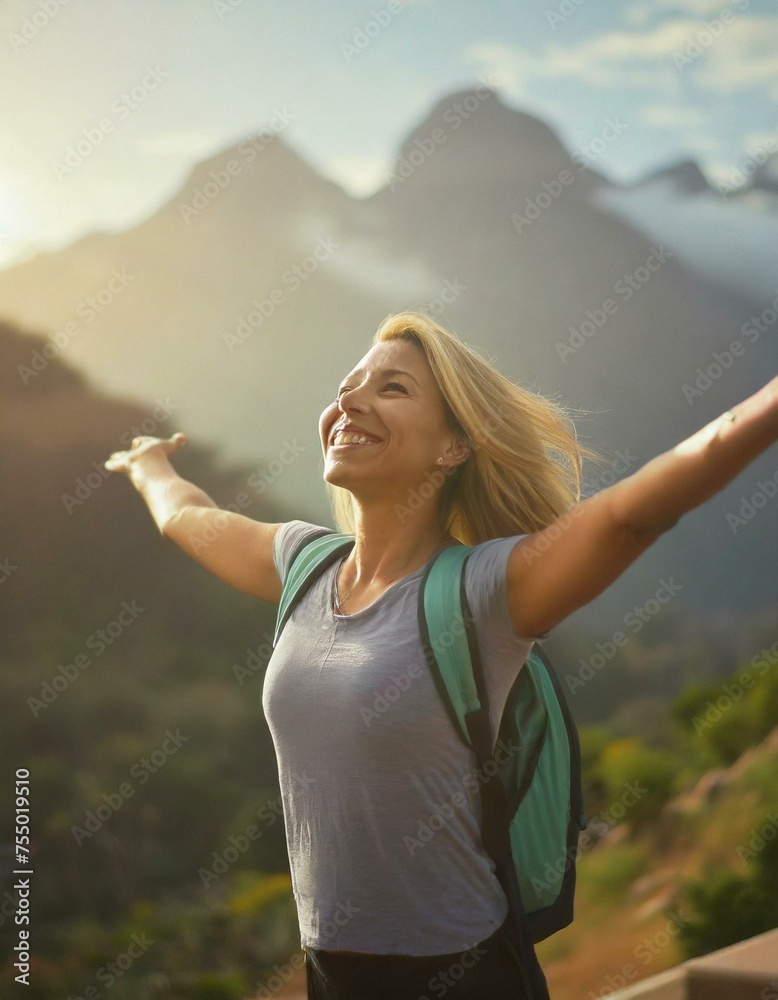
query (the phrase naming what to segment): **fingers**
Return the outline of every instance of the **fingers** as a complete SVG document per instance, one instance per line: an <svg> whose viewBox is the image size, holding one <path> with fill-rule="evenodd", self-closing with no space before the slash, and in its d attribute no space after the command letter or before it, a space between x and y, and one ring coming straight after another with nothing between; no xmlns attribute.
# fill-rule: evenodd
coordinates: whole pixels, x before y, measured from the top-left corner
<svg viewBox="0 0 778 1000"><path fill-rule="evenodd" d="M187 443L187 435L182 432L177 432L168 439L161 439L149 436L136 436L132 441L129 450L113 452L103 464L108 471L129 472L129 462L143 452L150 450L149 446L156 445L161 446L163 451L168 454L172 453Z"/></svg>
<svg viewBox="0 0 778 1000"><path fill-rule="evenodd" d="M171 454L175 452L187 442L187 436L182 432L177 432L169 438L161 442L163 449L167 454Z"/></svg>
<svg viewBox="0 0 778 1000"><path fill-rule="evenodd" d="M104 463L105 468L110 471L115 471L122 470L126 467L126 463L128 452L125 451L113 452Z"/></svg>

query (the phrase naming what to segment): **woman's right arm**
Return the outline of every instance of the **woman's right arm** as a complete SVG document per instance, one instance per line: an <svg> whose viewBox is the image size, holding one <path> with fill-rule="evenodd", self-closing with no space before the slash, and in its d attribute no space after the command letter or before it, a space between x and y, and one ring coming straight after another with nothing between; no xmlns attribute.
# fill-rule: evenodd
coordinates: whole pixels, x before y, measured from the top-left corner
<svg viewBox="0 0 778 1000"><path fill-rule="evenodd" d="M280 602L282 588L273 557L273 540L280 525L260 522L241 514L220 509L209 495L192 483L180 477L170 463L169 456L186 443L186 436L179 433L168 439L138 437L128 451L113 453L105 464L107 469L125 473L143 498L161 534L174 542L201 565L223 581L243 592L273 604Z"/></svg>

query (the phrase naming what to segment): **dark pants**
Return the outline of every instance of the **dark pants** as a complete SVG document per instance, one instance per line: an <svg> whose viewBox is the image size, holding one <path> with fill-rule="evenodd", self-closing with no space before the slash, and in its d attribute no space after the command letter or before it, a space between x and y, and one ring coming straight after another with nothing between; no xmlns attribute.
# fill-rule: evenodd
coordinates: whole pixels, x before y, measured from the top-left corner
<svg viewBox="0 0 778 1000"><path fill-rule="evenodd" d="M352 955L308 949L306 955L307 1000L431 1000L445 996L446 1000L526 1000L518 964L506 941L505 931L510 915L504 926L483 942L464 952L427 956L377 955Z"/></svg>

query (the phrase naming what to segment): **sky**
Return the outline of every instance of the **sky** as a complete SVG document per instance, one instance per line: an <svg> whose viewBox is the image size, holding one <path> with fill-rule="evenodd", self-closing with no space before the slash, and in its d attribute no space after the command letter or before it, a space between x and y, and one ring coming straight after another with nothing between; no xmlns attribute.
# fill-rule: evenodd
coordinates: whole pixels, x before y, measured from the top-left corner
<svg viewBox="0 0 778 1000"><path fill-rule="evenodd" d="M355 197L364 197L386 184L401 142L439 100L452 91L486 82L508 106L545 119L572 153L597 149L596 170L624 184L683 158L695 158L712 184L727 184L748 174L778 141L778 14L774 0L513 0L61 0L0 0L0 268L42 251L58 249L93 231L116 232L141 222L178 191L196 163L242 141L275 131L314 168Z"/></svg>

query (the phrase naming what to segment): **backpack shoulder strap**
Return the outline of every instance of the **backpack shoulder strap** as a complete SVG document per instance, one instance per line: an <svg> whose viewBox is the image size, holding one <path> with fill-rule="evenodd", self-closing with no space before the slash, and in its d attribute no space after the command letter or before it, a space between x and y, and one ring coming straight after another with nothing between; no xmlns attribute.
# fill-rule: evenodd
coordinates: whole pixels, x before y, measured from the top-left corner
<svg viewBox="0 0 778 1000"><path fill-rule="evenodd" d="M283 588L278 610L273 645L277 644L279 636L299 599L318 576L341 555L350 550L354 543L354 536L336 532L326 531L305 539L293 554Z"/></svg>
<svg viewBox="0 0 778 1000"><path fill-rule="evenodd" d="M512 929L508 931L510 946L516 952L525 994L533 1000L549 1000L547 984L534 950L533 934L522 898L512 854L506 789L494 771L489 772L486 766L493 754L494 742L491 731L488 695L475 630L475 621L469 606L464 583L466 562L474 547L461 545L446 549L436 558L422 580L419 602L419 623L423 645L434 677L457 730L474 752L479 764L482 805L482 836L485 848L495 863L495 873L505 892L513 919Z"/></svg>
<svg viewBox="0 0 778 1000"><path fill-rule="evenodd" d="M461 589L464 584L464 566L474 547L458 544L443 550L429 566L420 584L418 617L422 644L436 684L456 728L467 745L476 751L465 716L479 711L481 703L472 669L468 636L470 631L461 596Z"/></svg>

